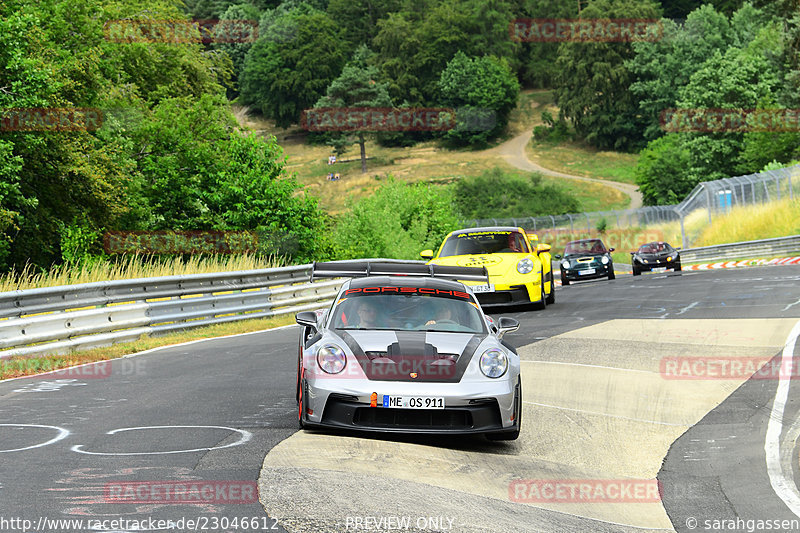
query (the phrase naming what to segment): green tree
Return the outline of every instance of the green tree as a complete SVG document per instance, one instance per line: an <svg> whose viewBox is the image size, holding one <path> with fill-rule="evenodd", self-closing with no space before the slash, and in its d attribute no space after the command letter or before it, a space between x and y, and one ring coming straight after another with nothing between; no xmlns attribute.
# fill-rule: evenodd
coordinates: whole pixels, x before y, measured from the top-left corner
<svg viewBox="0 0 800 533"><path fill-rule="evenodd" d="M507 126L509 114L516 104L520 88L515 76L506 62L490 56L479 58L469 58L462 52L458 52L443 71L438 84L442 105L456 108L456 127L444 133L444 139L455 144L479 146L485 146L488 140L500 134Z"/></svg>
<svg viewBox="0 0 800 533"><path fill-rule="evenodd" d="M149 219L141 220L138 229L157 230L188 230L203 229L260 231L274 240L275 249L269 251L290 256L297 260L311 260L320 247L322 229L325 221L315 202L306 196L296 196L297 182L285 172L285 156L273 136L265 140L240 134L225 102L218 97L205 96L196 101L185 98L166 100L157 106L136 132L136 151L142 155L137 162L142 179L142 192L151 214Z"/></svg>
<svg viewBox="0 0 800 533"><path fill-rule="evenodd" d="M388 92L387 83L378 81L379 73L377 68L368 64L369 60L375 55L363 44L356 52L351 62L345 66L340 76L327 88L326 95L316 102L315 108L357 108L361 107L376 108L387 108L392 106L392 102ZM367 173L366 140L373 134L367 130L348 132L333 132L329 142L336 147L341 147L355 139L359 145L362 168L362 173Z"/></svg>
<svg viewBox="0 0 800 533"><path fill-rule="evenodd" d="M232 81L237 84L243 70L246 56L252 45L253 40L258 34L258 26L248 26L246 22L236 22L240 21L258 21L259 13L255 6L245 3L229 6L220 17L221 22L214 37L219 40L214 42L213 48L225 52L231 58L233 72ZM236 35L235 39L226 38L227 35ZM232 96L236 95L239 91L232 91Z"/></svg>
<svg viewBox="0 0 800 533"><path fill-rule="evenodd" d="M644 122L638 111L639 101L629 89L635 78L626 66L626 62L634 57L634 50L630 42L576 42L562 44L559 51L555 92L556 100L566 118L571 120L577 133L589 143L600 148L630 150L641 144ZM655 19L659 17L659 6L651 0L593 0L581 13L581 19L613 18Z"/></svg>
<svg viewBox="0 0 800 533"><path fill-rule="evenodd" d="M672 133L652 141L648 145L640 154L635 171L636 181L643 196L643 200L646 205L667 205L676 204L688 194L696 184L689 174L690 154L688 149L685 145L684 134L680 133Z"/></svg>
<svg viewBox="0 0 800 533"><path fill-rule="evenodd" d="M459 50L469 56L493 55L513 62L519 45L509 38L509 24L513 17L510 4L502 0L406 0L399 12L393 13L378 22L378 32L374 39L373 44L384 79L390 80L390 94L396 102L405 101L414 106L434 104L436 98L439 75L446 65Z"/></svg>
<svg viewBox="0 0 800 533"><path fill-rule="evenodd" d="M727 18L713 9L711 5L704 5L690 13L684 25L680 26L668 19L660 20L664 30L664 38L653 42L637 42L632 44L635 56L624 63L634 77L629 90L638 101L639 109L646 121L644 137L649 140L664 135L660 123L660 115L663 110L675 107L680 89L688 83L691 76L715 51L724 51L732 42L731 28Z"/></svg>
<svg viewBox="0 0 800 533"><path fill-rule="evenodd" d="M398 11L402 0L332 0L328 3L327 12L335 23L342 28L342 37L354 47L370 43L377 33L377 21L384 19L391 13Z"/></svg>
<svg viewBox="0 0 800 533"><path fill-rule="evenodd" d="M299 14L292 12L284 19L295 34L288 40L274 40L267 34L260 36L247 54L241 82L241 96L244 103L255 105L266 116L274 119L277 125L284 128L299 122L302 111L314 105L330 84L340 73L347 56L347 43L342 40L336 24L325 13Z"/></svg>
<svg viewBox="0 0 800 533"><path fill-rule="evenodd" d="M337 248L337 257L343 259L378 257L404 259L419 259L419 252L425 249L438 247L447 233L458 227L458 218L453 208L452 196L447 189L423 184L410 185L392 178L372 194L358 201L343 215L336 222L334 238Z"/></svg>
<svg viewBox="0 0 800 533"><path fill-rule="evenodd" d="M576 200L559 188L551 185L541 185L541 175L532 173L524 175L516 173L508 173L496 167L476 176L461 179L453 184L453 196L456 208L463 218L470 219L521 217L570 213L578 211L580 206Z"/></svg>
<svg viewBox="0 0 800 533"><path fill-rule="evenodd" d="M779 78L763 55L751 55L748 51L732 48L723 55L716 51L692 77L689 82L681 91L678 108L699 109L755 109L761 101L774 98L774 92L778 86ZM690 152L689 174L696 182L718 179L735 175L740 153L744 147L744 134L736 132L724 133L711 133L700 132L685 134L684 145Z"/></svg>
<svg viewBox="0 0 800 533"><path fill-rule="evenodd" d="M517 54L519 67L517 72L521 85L528 87L541 88L552 87L554 82L559 43L555 42L522 42L519 47ZM520 0L514 8L514 18L567 19L577 18L578 12L578 2L566 2L562 0Z"/></svg>

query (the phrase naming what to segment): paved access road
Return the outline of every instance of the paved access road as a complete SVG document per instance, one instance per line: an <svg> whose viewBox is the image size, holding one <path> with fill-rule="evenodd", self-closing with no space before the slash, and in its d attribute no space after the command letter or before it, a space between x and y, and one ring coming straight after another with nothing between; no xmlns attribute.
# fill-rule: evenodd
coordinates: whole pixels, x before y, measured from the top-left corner
<svg viewBox="0 0 800 533"><path fill-rule="evenodd" d="M522 438L512 443L492 443L480 438L367 438L357 435L297 431L294 380L297 327L176 346L114 362L107 370L64 376L39 376L0 383L0 531L134 531L151 520L199 520L178 531L390 531L407 530L489 532L542 531L705 531L705 519L792 520L796 495L799 392L791 381L714 375L710 366L693 379L672 372L666 362L719 361L761 362L795 352L785 346L800 318L800 267L790 266L629 276L575 284L559 289L556 304L541 312L510 308L501 314L519 317L523 327L507 337L523 357L524 423ZM178 485L200 489L191 503L164 501L187 490ZM84 524L46 524L41 520L80 519ZM18 528L13 519L32 521L26 529ZM260 503L248 497L257 483Z"/></svg>

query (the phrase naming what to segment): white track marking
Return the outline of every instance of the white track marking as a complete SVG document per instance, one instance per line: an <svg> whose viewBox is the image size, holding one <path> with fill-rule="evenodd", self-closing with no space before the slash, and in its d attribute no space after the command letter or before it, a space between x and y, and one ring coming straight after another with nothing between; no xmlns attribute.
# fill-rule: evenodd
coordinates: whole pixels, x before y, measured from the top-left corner
<svg viewBox="0 0 800 533"><path fill-rule="evenodd" d="M6 450L0 450L0 453L6 453L26 450L43 447L54 443L64 439L71 434L69 431L61 427L48 425L28 424L21 424L1 423L0 427L28 427L52 429L60 433L54 438L42 443L26 447Z"/></svg>
<svg viewBox="0 0 800 533"><path fill-rule="evenodd" d="M680 315L693 308L699 304L701 302L694 302L681 309L677 314L678 315Z"/></svg>
<svg viewBox="0 0 800 533"><path fill-rule="evenodd" d="M800 321L798 321L791 331L784 346L781 358L781 372L768 424L764 448L765 450L767 471L773 490L796 516L800 517L800 495L796 486L784 472L781 466L780 441L783 428L783 418L791 381L791 370L787 373L785 369L794 369L794 346L800 334Z"/></svg>
<svg viewBox="0 0 800 533"><path fill-rule="evenodd" d="M108 436L123 432L131 431L157 429L169 429L200 428L221 429L239 433L242 437L235 442L220 446L183 450L179 450L155 452L119 452L115 453L99 452L91 452L82 450L83 445L75 445L70 449L75 452L90 455L113 456L163 455L167 454L188 453L202 451L210 451L233 447L243 444L252 438L252 434L248 431L222 426L190 425L183 425L179 426L153 426L126 428L120 428L107 432Z"/></svg>
<svg viewBox="0 0 800 533"><path fill-rule="evenodd" d="M599 412L565 407L528 401L523 401L523 403L533 405L581 413L615 418L639 422L678 427L688 427L692 424L673 423L654 421L654 420L634 418L625 416Z"/></svg>
<svg viewBox="0 0 800 533"><path fill-rule="evenodd" d="M24 386L20 389L16 389L12 392L20 393L39 392L55 392L66 386L86 386L86 383L80 382L76 379L61 379L53 381L43 381Z"/></svg>
<svg viewBox="0 0 800 533"><path fill-rule="evenodd" d="M786 305L786 307L782 310L785 311L796 305L800 304L800 300L799 298L796 302Z"/></svg>
<svg viewBox="0 0 800 533"><path fill-rule="evenodd" d="M643 370L615 367L596 365L577 363L554 361L526 360L520 360L521 363L550 364L566 365L593 368L613 370L617 371L632 372L651 374L659 374L659 372L655 372Z"/></svg>

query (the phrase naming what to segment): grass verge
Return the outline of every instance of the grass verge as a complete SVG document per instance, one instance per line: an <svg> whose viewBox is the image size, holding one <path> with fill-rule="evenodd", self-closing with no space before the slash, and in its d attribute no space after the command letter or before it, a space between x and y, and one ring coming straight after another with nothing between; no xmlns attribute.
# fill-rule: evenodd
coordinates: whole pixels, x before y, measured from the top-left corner
<svg viewBox="0 0 800 533"><path fill-rule="evenodd" d="M164 276L260 269L284 266L286 262L283 258L265 257L249 254L231 254L233 255L191 256L185 260L180 257L155 260L137 256L124 256L118 259L101 260L76 266L69 264L55 265L48 271L42 272L28 265L21 271L14 271L0 276L0 292L32 288L47 287L104 281Z"/></svg>
<svg viewBox="0 0 800 533"><path fill-rule="evenodd" d="M136 341L117 344L110 346L77 351L64 355L57 355L22 357L14 357L0 361L0 380L32 375L88 363L114 359L135 353L159 347L173 345L195 340L252 332L288 325L294 323L294 315L258 319L244 320L240 322L221 324L155 337L144 337Z"/></svg>
<svg viewBox="0 0 800 533"><path fill-rule="evenodd" d="M578 142L563 142L557 144L532 140L526 148L526 155L533 161L546 168L573 175L636 184L634 171L638 160L638 154L602 151Z"/></svg>

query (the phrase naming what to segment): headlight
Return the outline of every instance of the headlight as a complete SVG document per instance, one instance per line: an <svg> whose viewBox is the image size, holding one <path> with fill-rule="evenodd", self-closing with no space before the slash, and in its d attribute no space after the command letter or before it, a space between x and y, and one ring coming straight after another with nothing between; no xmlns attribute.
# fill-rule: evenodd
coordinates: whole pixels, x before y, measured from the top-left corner
<svg viewBox="0 0 800 533"><path fill-rule="evenodd" d="M668 263L670 261L672 261L672 256L668 256L667 259Z"/></svg>
<svg viewBox="0 0 800 533"><path fill-rule="evenodd" d="M317 360L320 367L323 371L329 374L335 374L339 373L345 368L346 362L346 357L344 351L338 346L334 344L327 344L318 351Z"/></svg>
<svg viewBox="0 0 800 533"><path fill-rule="evenodd" d="M516 267L518 272L521 274L526 274L530 273L533 269L534 265L533 261L529 258L524 258L518 262Z"/></svg>
<svg viewBox="0 0 800 533"><path fill-rule="evenodd" d="M504 352L496 348L492 348L483 353L480 359L480 367L483 374L490 378L498 378L504 375L508 366L508 361Z"/></svg>
<svg viewBox="0 0 800 533"><path fill-rule="evenodd" d="M602 264L606 265L607 264L608 264L610 260L609 260L608 256L603 256L601 259Z"/></svg>
<svg viewBox="0 0 800 533"><path fill-rule="evenodd" d="M567 269L571 266L570 265L569 261L566 261L566 260L562 262L561 265L562 268Z"/></svg>

